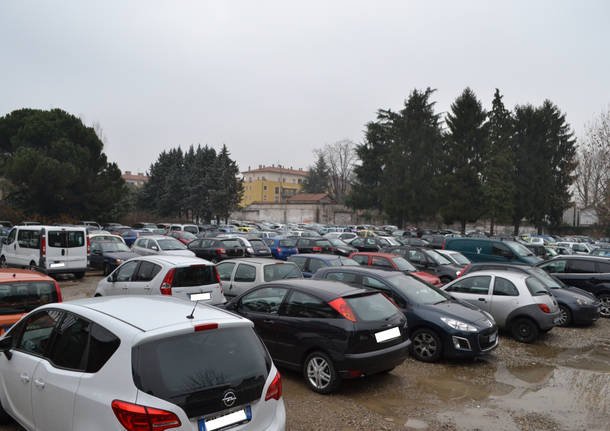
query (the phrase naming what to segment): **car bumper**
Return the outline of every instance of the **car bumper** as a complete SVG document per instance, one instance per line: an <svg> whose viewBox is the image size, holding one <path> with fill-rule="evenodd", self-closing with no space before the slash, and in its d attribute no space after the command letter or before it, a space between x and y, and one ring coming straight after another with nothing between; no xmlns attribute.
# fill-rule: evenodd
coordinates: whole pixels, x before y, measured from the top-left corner
<svg viewBox="0 0 610 431"><path fill-rule="evenodd" d="M580 306L582 305L571 306L570 310L572 314L572 322L575 324L591 324L600 318L600 303L594 303L596 304Z"/></svg>
<svg viewBox="0 0 610 431"><path fill-rule="evenodd" d="M387 348L364 353L352 354L345 354L342 360L336 361L336 365L339 375L343 378L353 378L376 373L391 369L401 364L408 356L408 351L411 341L408 339L401 343ZM360 371L359 375L353 372Z"/></svg>
<svg viewBox="0 0 610 431"><path fill-rule="evenodd" d="M488 354L498 347L498 329L496 326L477 332L467 332L457 331L447 334L444 341L444 356L452 358L458 358L482 356Z"/></svg>
<svg viewBox="0 0 610 431"><path fill-rule="evenodd" d="M540 313L544 315L537 317L537 323L541 330L545 331L550 329L559 324L560 312L558 311L554 313Z"/></svg>
<svg viewBox="0 0 610 431"><path fill-rule="evenodd" d="M75 273L86 272L87 268L85 267L81 268L65 267L59 267L57 268L44 268L44 272L47 274L68 274Z"/></svg>

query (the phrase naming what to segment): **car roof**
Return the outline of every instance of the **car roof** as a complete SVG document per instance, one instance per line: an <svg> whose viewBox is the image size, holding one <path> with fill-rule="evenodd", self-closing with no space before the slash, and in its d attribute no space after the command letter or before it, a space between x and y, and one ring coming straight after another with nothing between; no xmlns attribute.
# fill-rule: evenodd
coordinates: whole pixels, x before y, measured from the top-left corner
<svg viewBox="0 0 610 431"><path fill-rule="evenodd" d="M482 276L480 275L501 276L507 278L513 277L521 279L527 278L533 275L532 274L523 272L512 271L509 269L503 270L497 269L492 270L485 270L473 272L467 274L462 277L470 277L475 275ZM461 277L456 280L462 279Z"/></svg>
<svg viewBox="0 0 610 431"><path fill-rule="evenodd" d="M163 235L146 235L142 238L149 239L159 240L162 239L167 239L177 241L175 238L169 236ZM139 237L138 239L140 239Z"/></svg>
<svg viewBox="0 0 610 431"><path fill-rule="evenodd" d="M548 260L540 263L544 263L556 260L561 260L565 259L570 260L586 260L600 262L609 263L610 261L608 257L589 255L559 255L561 256L556 256Z"/></svg>
<svg viewBox="0 0 610 431"><path fill-rule="evenodd" d="M299 253L293 255L287 258L289 259L292 257L299 257L297 256L306 257L320 259L335 260L340 258L341 256L336 255L332 254L312 253Z"/></svg>
<svg viewBox="0 0 610 431"><path fill-rule="evenodd" d="M243 258L239 259L229 259L222 262L220 263L231 262L235 262L235 263L239 262L250 263L259 265L270 264L285 264L288 262L284 261L275 259L263 258ZM290 263L294 264L295 263L289 262Z"/></svg>
<svg viewBox="0 0 610 431"><path fill-rule="evenodd" d="M388 269L384 269L376 268L368 266L343 266L339 267L328 267L319 269L317 272L321 273L324 272L328 272L339 271L343 272L347 271L377 275L383 277L393 276L403 274L401 271L397 271Z"/></svg>
<svg viewBox="0 0 610 431"><path fill-rule="evenodd" d="M369 252L364 251L362 252L355 252L354 254L366 255L378 257L384 257L389 258L402 257L401 255L389 253Z"/></svg>
<svg viewBox="0 0 610 431"><path fill-rule="evenodd" d="M207 260L196 257L175 255L158 254L158 255L139 256L137 259L172 265L200 265L204 264L209 265L214 265L213 263Z"/></svg>
<svg viewBox="0 0 610 431"><path fill-rule="evenodd" d="M156 329L189 323L240 321L246 320L227 311L204 304L197 304L192 321L186 318L192 311L195 304L181 299L165 296L138 296L118 295L101 297L79 299L63 303L66 309L71 309L76 312L78 308L84 308L98 312L144 331L151 331Z"/></svg>
<svg viewBox="0 0 610 431"><path fill-rule="evenodd" d="M38 272L29 270L13 268L5 268L0 270L0 283L7 283L15 281L53 281L55 280L45 274Z"/></svg>
<svg viewBox="0 0 610 431"><path fill-rule="evenodd" d="M295 288L305 292L309 292L325 300L331 300L339 297L353 295L361 293L370 292L371 290L366 288L351 286L341 282L333 280L309 279L288 279L269 282L260 286L276 285L280 285L292 288Z"/></svg>

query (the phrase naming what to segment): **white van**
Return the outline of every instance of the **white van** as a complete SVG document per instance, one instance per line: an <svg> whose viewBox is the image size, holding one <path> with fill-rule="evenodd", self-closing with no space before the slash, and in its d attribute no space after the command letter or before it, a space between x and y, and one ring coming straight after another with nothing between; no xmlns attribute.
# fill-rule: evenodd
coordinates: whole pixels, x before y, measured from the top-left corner
<svg viewBox="0 0 610 431"><path fill-rule="evenodd" d="M87 267L87 258L89 251L89 240L85 227L39 226L14 226L7 236L0 255L0 266L29 267L40 270L48 274L67 273L73 273L77 279L83 277Z"/></svg>
<svg viewBox="0 0 610 431"><path fill-rule="evenodd" d="M195 235L197 235L199 232L198 226L193 224L172 224L168 227L170 231L186 231L191 233Z"/></svg>

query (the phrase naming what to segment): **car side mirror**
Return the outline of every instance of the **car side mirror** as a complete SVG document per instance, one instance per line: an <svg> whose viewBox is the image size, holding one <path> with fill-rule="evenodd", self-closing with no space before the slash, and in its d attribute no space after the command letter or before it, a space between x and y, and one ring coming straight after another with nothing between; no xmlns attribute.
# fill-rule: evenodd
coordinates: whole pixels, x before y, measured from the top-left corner
<svg viewBox="0 0 610 431"><path fill-rule="evenodd" d="M157 246L152 246L151 249L155 251L158 251L159 250Z"/></svg>
<svg viewBox="0 0 610 431"><path fill-rule="evenodd" d="M115 283L114 282L116 281L117 277L116 272L114 272L108 277L108 281L111 282Z"/></svg>
<svg viewBox="0 0 610 431"><path fill-rule="evenodd" d="M13 345L13 337L11 336L5 336L4 338L0 339L0 351L4 353L7 359L10 360L12 357L12 353L9 351L12 349Z"/></svg>
<svg viewBox="0 0 610 431"><path fill-rule="evenodd" d="M92 254L98 255L102 255L102 251L100 250L94 250L93 249Z"/></svg>

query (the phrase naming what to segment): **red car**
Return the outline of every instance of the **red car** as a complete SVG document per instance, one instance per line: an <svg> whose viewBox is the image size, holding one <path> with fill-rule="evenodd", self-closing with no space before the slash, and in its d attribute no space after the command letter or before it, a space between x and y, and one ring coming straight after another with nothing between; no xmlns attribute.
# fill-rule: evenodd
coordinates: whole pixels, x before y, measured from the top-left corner
<svg viewBox="0 0 610 431"><path fill-rule="evenodd" d="M195 235L189 232L185 231L179 231L175 230L177 231L171 231L167 233L166 232L166 236L169 236L174 238L178 240L184 244L184 245L188 245L189 243L197 238Z"/></svg>
<svg viewBox="0 0 610 431"><path fill-rule="evenodd" d="M425 282L437 287L440 287L442 284L439 278L425 272L419 271L409 262L400 255L387 253L363 252L356 253L352 253L349 257L355 260L361 265L375 267L381 269L400 271L411 274Z"/></svg>

